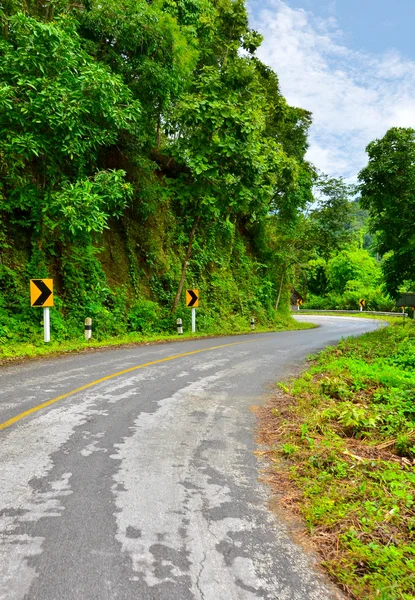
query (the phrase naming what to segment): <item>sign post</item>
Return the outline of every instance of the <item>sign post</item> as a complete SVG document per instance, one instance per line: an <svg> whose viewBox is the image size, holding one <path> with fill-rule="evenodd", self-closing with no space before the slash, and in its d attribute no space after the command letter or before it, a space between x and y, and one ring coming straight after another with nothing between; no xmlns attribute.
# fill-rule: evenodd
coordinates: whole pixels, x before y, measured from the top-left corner
<svg viewBox="0 0 415 600"><path fill-rule="evenodd" d="M301 306L302 306L303 302L303 300L299 298L298 298L296 302L297 306L297 311L299 311Z"/></svg>
<svg viewBox="0 0 415 600"><path fill-rule="evenodd" d="M50 313L49 308L54 305L53 284L53 279L34 279L30 281L30 302L32 307L43 307L44 338L45 343L50 343Z"/></svg>
<svg viewBox="0 0 415 600"><path fill-rule="evenodd" d="M196 333L196 309L199 305L199 291L196 289L187 289L186 292L186 307L191 308L192 310L191 318L192 322L192 333Z"/></svg>
<svg viewBox="0 0 415 600"><path fill-rule="evenodd" d="M360 312L364 311L363 310L364 305L365 307L365 301L364 299L361 299L359 300Z"/></svg>
<svg viewBox="0 0 415 600"><path fill-rule="evenodd" d="M44 307L43 310L44 333L44 342L49 344L50 340L50 312L49 307Z"/></svg>

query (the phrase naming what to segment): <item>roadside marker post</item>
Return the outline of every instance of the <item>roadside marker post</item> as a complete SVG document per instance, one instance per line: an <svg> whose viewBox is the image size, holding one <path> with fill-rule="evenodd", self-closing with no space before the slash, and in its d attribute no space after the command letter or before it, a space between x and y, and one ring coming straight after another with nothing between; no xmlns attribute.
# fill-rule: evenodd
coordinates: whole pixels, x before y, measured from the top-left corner
<svg viewBox="0 0 415 600"><path fill-rule="evenodd" d="M198 289L186 289L186 307L192 309L191 319L192 323L192 333L196 333L196 309L199 305L199 293Z"/></svg>
<svg viewBox="0 0 415 600"><path fill-rule="evenodd" d="M84 335L86 340L90 340L92 336L92 318L86 318L85 321Z"/></svg>
<svg viewBox="0 0 415 600"><path fill-rule="evenodd" d="M50 340L50 311L49 307L44 307L43 310L44 333L44 342L49 344Z"/></svg>
<svg viewBox="0 0 415 600"><path fill-rule="evenodd" d="M255 318L253 317L252 316L250 322L251 328L251 330L255 330Z"/></svg>
<svg viewBox="0 0 415 600"><path fill-rule="evenodd" d="M183 335L183 331L182 320L181 318L178 318L176 322L177 324L177 331L178 335Z"/></svg>
<svg viewBox="0 0 415 600"><path fill-rule="evenodd" d="M54 306L53 279L32 279L30 282L30 301L31 307L43 307L44 340L45 344L50 342L50 312L49 308Z"/></svg>

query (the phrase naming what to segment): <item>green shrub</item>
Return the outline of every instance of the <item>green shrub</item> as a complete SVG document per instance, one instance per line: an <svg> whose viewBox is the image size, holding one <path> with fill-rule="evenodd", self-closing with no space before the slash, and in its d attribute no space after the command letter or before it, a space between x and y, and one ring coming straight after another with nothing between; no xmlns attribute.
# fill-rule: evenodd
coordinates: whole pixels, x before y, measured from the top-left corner
<svg viewBox="0 0 415 600"><path fill-rule="evenodd" d="M142 299L134 302L128 312L128 331L132 331L146 333L154 333L162 330L161 313L160 308L158 304L149 300Z"/></svg>

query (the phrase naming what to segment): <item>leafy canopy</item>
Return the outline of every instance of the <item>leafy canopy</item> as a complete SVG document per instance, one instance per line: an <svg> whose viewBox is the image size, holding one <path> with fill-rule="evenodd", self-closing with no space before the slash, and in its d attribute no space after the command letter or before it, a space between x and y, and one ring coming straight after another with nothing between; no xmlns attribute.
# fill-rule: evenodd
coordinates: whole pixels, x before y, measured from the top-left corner
<svg viewBox="0 0 415 600"><path fill-rule="evenodd" d="M99 153L105 148L114 145L122 134L136 129L140 114L140 105L119 78L89 56L84 50L70 20L44 24L20 13L9 18L7 36L0 37L0 190L3 197L1 209L23 224L34 227L39 236L43 227L74 233L83 230L103 231L108 215L120 213L130 192L121 171L99 173L96 167ZM82 216L76 204L85 205ZM73 195L74 205L71 209L68 201ZM110 199L111 188L115 195ZM107 185L102 185L104 177Z"/></svg>
<svg viewBox="0 0 415 600"><path fill-rule="evenodd" d="M415 130L408 128L391 128L382 139L373 141L366 149L369 157L369 163L359 174L362 207L369 211L372 231L377 234L377 249L382 254L386 254L383 267L387 287L392 294L396 293L400 285L406 280L415 280L415 193Z"/></svg>

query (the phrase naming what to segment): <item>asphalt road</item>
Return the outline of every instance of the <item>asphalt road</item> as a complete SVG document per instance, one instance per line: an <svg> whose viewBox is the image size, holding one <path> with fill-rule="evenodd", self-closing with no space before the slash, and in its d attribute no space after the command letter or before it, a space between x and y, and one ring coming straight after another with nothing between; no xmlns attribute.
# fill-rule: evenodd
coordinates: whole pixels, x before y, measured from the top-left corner
<svg viewBox="0 0 415 600"><path fill-rule="evenodd" d="M357 335L380 326L376 321L315 316L303 318L322 324L318 329L242 336L137 347L44 360L0 368L0 600L321 600L337 598L337 592L316 572L312 558L292 542L283 524L267 509L268 489L258 481L259 466L255 457L255 417L248 407L262 403L276 381L289 375L309 354L348 335Z"/></svg>

